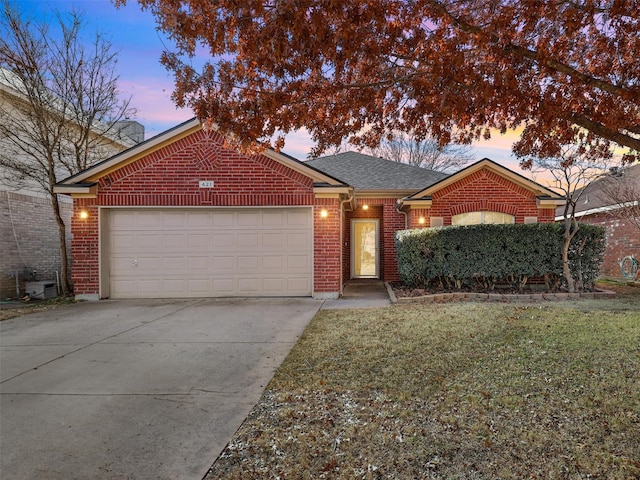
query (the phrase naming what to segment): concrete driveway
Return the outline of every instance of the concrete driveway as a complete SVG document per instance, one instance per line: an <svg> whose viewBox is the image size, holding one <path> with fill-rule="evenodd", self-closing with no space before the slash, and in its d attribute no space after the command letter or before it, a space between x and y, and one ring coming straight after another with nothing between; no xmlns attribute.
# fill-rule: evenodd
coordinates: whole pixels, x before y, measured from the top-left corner
<svg viewBox="0 0 640 480"><path fill-rule="evenodd" d="M260 397L264 388L322 303L311 299L207 299L203 300L170 300L108 301L81 303L0 322L0 476L3 480L32 478L49 479L201 479Z"/></svg>

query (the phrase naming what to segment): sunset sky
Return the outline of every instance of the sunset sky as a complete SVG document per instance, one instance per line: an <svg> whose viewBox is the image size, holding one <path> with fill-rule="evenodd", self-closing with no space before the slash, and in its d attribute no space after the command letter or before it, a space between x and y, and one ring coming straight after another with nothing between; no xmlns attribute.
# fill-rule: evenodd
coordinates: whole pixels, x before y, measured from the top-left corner
<svg viewBox="0 0 640 480"><path fill-rule="evenodd" d="M43 20L53 22L55 10L63 13L75 9L82 13L87 23L86 33L89 35L99 31L105 35L119 52L118 70L120 75L120 88L124 95L131 95L131 104L137 111L135 119L145 126L147 139L194 116L188 109L177 110L169 98L173 87L171 75L159 64L160 53L167 47L171 47L171 43L160 33L156 31L154 18L150 12L142 10L137 2L129 0L127 5L118 9L108 0L18 0L19 5L26 14L38 21ZM477 160L487 157L510 168L527 177L531 177L531 173L520 170L518 162L510 153L511 145L517 136L513 134L501 136L497 133L494 138L474 145L474 154ZM304 131L288 135L284 151L301 160L305 160L312 145L311 141Z"/></svg>

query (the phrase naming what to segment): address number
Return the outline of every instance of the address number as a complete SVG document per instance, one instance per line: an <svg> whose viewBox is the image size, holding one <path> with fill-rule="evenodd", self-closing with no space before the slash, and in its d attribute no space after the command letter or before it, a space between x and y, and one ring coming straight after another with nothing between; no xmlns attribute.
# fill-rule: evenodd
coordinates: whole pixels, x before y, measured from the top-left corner
<svg viewBox="0 0 640 480"><path fill-rule="evenodd" d="M213 188L214 186L214 181L199 181L199 188Z"/></svg>

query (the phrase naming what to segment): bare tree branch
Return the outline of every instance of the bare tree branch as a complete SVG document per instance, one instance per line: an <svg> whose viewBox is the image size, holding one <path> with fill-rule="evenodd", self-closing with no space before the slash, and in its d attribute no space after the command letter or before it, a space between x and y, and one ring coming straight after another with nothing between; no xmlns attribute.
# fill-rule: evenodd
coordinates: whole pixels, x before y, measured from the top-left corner
<svg viewBox="0 0 640 480"><path fill-rule="evenodd" d="M71 175L133 144L124 142L116 135L115 124L133 113L129 106L129 99L121 96L117 87L116 56L111 43L98 33L88 46L81 42L83 18L74 11L67 18L57 15L58 36L52 33L47 23L34 23L8 0L2 0L0 15L0 166L6 183L16 188L37 187L49 195L59 231L63 294L70 293L65 227L57 197L52 190L60 177Z"/></svg>

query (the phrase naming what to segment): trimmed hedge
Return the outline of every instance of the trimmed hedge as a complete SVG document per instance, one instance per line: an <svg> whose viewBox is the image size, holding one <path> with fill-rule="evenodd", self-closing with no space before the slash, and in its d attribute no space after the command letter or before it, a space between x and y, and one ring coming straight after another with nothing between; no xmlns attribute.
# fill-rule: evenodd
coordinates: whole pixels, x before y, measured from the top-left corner
<svg viewBox="0 0 640 480"><path fill-rule="evenodd" d="M540 223L535 224L478 225L405 230L396 232L396 245L400 277L405 284L413 288L424 288L436 282L449 289L458 289L474 285L491 291L497 284L509 284L521 290L531 277L544 278L549 289L556 289L562 282L562 248L564 236L564 223ZM582 223L572 242L569 253L571 271L575 278L581 270L583 287L591 288L598 275L604 252L605 240L604 228Z"/></svg>

